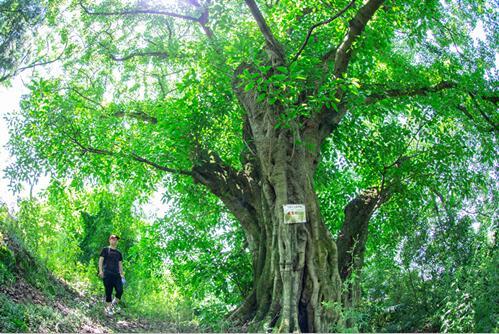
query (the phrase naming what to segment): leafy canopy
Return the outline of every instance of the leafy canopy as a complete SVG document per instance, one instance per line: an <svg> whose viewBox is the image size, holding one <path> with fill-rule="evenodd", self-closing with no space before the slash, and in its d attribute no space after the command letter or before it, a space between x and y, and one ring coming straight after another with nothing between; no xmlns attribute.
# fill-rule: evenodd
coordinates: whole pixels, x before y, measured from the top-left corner
<svg viewBox="0 0 499 334"><path fill-rule="evenodd" d="M51 73L43 73L30 84L31 94L23 100L21 113L11 117L11 148L18 161L9 173L16 179L31 178L34 170L50 172L54 176L84 179L90 176L106 184L114 180L126 180L148 189L163 177L160 166L175 172L187 170L197 163L199 149L213 149L229 164L240 168L240 154L247 149L241 137L243 111L233 91L234 70L243 62L256 63L262 74L242 73L247 90L257 86L261 92L259 99L287 106L281 124L285 126L285 120L320 112L321 104L335 105L334 88L341 84L348 92L351 113L334 145L348 161L355 164L355 171L372 180L384 166L389 166L399 157L449 138L448 147L469 146L466 136L475 137L490 162L493 156L497 119L494 106L495 58L494 7L484 1L408 1L403 4L388 1L368 25L362 37L355 45L353 59L346 77L337 79L331 76L315 87L324 70L319 64L322 56L340 41L357 4L331 23L318 26L307 40L312 25L325 21L344 7L348 2L308 1L272 1L259 4L272 31L284 46L289 62L268 78L264 75L270 69L265 63L262 37L245 3L217 1L134 2L103 1L97 4L73 1L60 4L61 16L47 23L47 38L59 46L64 56ZM479 25L486 30L483 38L473 39L468 32ZM306 104L296 106L297 94L305 90L311 92ZM425 138L426 144L416 144L415 136ZM433 130L417 129L432 126Z"/></svg>

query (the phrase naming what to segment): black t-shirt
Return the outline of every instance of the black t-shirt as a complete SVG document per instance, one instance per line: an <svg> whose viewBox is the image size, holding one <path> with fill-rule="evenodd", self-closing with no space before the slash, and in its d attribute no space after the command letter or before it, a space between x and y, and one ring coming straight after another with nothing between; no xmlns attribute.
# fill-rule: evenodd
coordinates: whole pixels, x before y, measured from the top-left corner
<svg viewBox="0 0 499 334"><path fill-rule="evenodd" d="M106 247L101 250L100 256L104 258L103 266L104 268L104 274L115 274L119 275L120 274L119 269L119 261L122 261L122 255L117 249L113 249L109 247Z"/></svg>

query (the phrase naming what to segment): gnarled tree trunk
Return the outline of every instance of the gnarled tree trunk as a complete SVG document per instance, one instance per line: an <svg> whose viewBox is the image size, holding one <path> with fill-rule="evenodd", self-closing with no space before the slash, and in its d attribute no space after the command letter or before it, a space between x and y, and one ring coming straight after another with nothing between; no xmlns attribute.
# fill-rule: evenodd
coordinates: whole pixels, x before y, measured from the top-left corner
<svg viewBox="0 0 499 334"><path fill-rule="evenodd" d="M193 178L209 187L211 191L221 199L240 221L253 254L253 270L254 280L253 291L244 304L234 314L232 318L250 322L252 332L275 328L282 332L330 332L337 319L336 303L340 303L341 285L338 269L336 244L321 217L318 202L313 185L320 145L296 145L300 136L304 136L296 124L289 127L276 127L277 113L284 112L278 107L256 102L256 93L239 90L239 98L247 113L243 137L248 146L243 172L237 172L224 165L220 158L213 153L208 152L199 166L193 169ZM284 204L304 204L306 208L306 224L284 224ZM309 142L321 138L308 135Z"/></svg>
<svg viewBox="0 0 499 334"><path fill-rule="evenodd" d="M336 244L322 220L316 195L313 186L314 175L317 167L319 135L306 137L311 145L300 145L296 143L304 139L297 124L290 120L289 127L277 127L278 114L285 112L278 104L271 106L265 103L256 103L257 93L252 91L246 92L235 85L238 96L247 113L244 135L248 148L247 170L251 171L248 177L257 181L242 192L251 193L251 200L245 206L250 208L255 214L253 219L244 225L253 254L254 280L254 291L238 313L243 315L244 320L251 319L252 330L263 330L267 327L277 327L279 331L286 332L302 331L309 332L319 332L330 331L337 318L333 303L339 302L341 284L338 269ZM305 204L307 217L305 224L285 224L283 210L284 204Z"/></svg>
<svg viewBox="0 0 499 334"><path fill-rule="evenodd" d="M254 0L245 0L264 38L270 72L262 73L252 64L241 64L235 72L233 90L245 112L243 138L248 149L244 159L244 170L237 172L227 166L212 152L192 171L194 179L204 184L227 205L241 223L253 255L253 267L254 283L252 293L241 307L233 313L232 318L251 322L251 331L261 331L274 328L281 332L327 332L333 330L339 314L337 307L341 302L341 281L338 266L338 253L336 244L321 217L317 197L314 190L314 178L319 158L321 145L339 123L346 112L345 93L340 86L333 93L338 102L337 109L325 105L309 118L289 117L285 124L278 124L289 111L278 100L273 102L258 98L261 94L258 87L244 89L242 74L246 72L267 80L281 67L287 67L287 57L284 49L271 32ZM322 59L326 76L333 61L334 65L331 74L340 79L346 71L351 55L351 47L377 9L381 6L384 0L369 0L358 11L349 24L349 30L335 51L327 53ZM305 204L307 217L305 224L284 224L284 204ZM270 84L264 93L280 95ZM311 92L301 92L299 100L304 103Z"/></svg>
<svg viewBox="0 0 499 334"><path fill-rule="evenodd" d="M313 187L314 159L310 157L306 149L292 145L292 131L284 130L273 138L269 135L263 145L268 145L269 152L264 152L259 159L262 173L261 212L261 236L255 261L260 265L256 274L256 313L253 320L257 330L262 330L266 326L277 327L281 332L303 331L310 332L331 330L329 326L334 323L336 316L332 309L328 310L322 307L322 302L334 302L340 299L340 283L337 262L337 253L335 244L321 219ZM307 224L284 224L283 204L305 204L307 211Z"/></svg>
<svg viewBox="0 0 499 334"><path fill-rule="evenodd" d="M258 152L255 160L260 174L255 205L258 219L254 222L258 225L259 235L252 238L251 246L254 256L254 293L251 297L253 330L263 330L267 327L276 327L283 332L303 331L310 332L331 330L330 326L337 319L334 310L321 307L323 302L331 303L340 300L340 282L338 270L336 245L321 218L315 193L313 187L313 178L315 170L315 160L305 148L293 145L292 131L288 130L277 131L263 122L253 127L256 134L254 144ZM307 212L307 222L303 224L284 224L283 204L305 204Z"/></svg>

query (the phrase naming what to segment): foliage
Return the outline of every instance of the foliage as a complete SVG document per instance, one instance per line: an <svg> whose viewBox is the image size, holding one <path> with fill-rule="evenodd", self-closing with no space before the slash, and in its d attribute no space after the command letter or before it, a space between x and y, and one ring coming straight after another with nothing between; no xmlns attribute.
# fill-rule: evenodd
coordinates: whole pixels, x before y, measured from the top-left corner
<svg viewBox="0 0 499 334"><path fill-rule="evenodd" d="M459 211L457 207L449 208L446 213L441 212L442 216L434 215L425 216L423 211L418 212L417 216L410 212L411 216L404 219L407 225L413 219L418 219L404 228L415 229L404 236L397 237L403 242L396 244L395 254L391 252L371 255L368 266L363 273L364 281L363 286L366 299L360 309L368 319L363 328L368 331L407 332L418 330L452 332L495 332L498 314L497 306L497 287L492 282L497 279L497 242L495 238L497 227L489 214L494 215L497 211L495 206L490 207L486 202L475 208L481 213L475 217L466 213L460 218L451 214ZM441 202L433 204L446 207Z"/></svg>
<svg viewBox="0 0 499 334"><path fill-rule="evenodd" d="M0 82L5 80L9 76L10 72L15 71L22 59L26 50L24 50L28 31L39 25L43 15L44 17L42 4L38 1L14 0L9 0L0 2Z"/></svg>
<svg viewBox="0 0 499 334"><path fill-rule="evenodd" d="M497 332L498 328L497 324L499 316L498 297L498 288L495 282L499 279L498 264L497 243L488 245L484 241L475 251L473 258L468 266L459 268L451 282L449 287L448 294L443 301L444 304L440 310L440 320L442 323L441 331L445 332Z"/></svg>
<svg viewBox="0 0 499 334"><path fill-rule="evenodd" d="M6 245L0 244L0 284L7 284L15 279L12 273L15 264L15 260L11 251L7 247ZM0 239L3 237L0 233Z"/></svg>
<svg viewBox="0 0 499 334"><path fill-rule="evenodd" d="M55 48L54 44L65 41L47 39L43 40L38 38L39 34L43 34L43 25L54 21L59 14L56 1L50 0L4 0L0 2L0 83L8 83L11 78L23 71L50 64L61 58L62 54L56 55L53 52Z"/></svg>
<svg viewBox="0 0 499 334"><path fill-rule="evenodd" d="M0 306L1 304L0 313L0 329L3 332L27 332L28 327L24 319L24 310L22 305L16 304L6 298L4 294L0 294Z"/></svg>
<svg viewBox="0 0 499 334"><path fill-rule="evenodd" d="M167 236L164 241L167 258L171 263L171 273L176 282L186 295L192 297L196 300L202 300L206 298L223 300L227 304L235 306L241 299L245 297L251 288L251 281L249 276L251 272L250 257L245 246L245 240L242 232L235 223L234 219L224 211L212 197L201 196L190 199L186 198L182 201L177 202L179 209L170 211L161 224L161 235ZM202 216L195 211L195 207L201 206L206 209Z"/></svg>
<svg viewBox="0 0 499 334"><path fill-rule="evenodd" d="M98 16L86 14L81 6L74 4L67 9L82 19L78 22L69 14L56 23L51 33L62 37L70 35L71 56L64 62L65 77L41 77L30 84L32 93L24 99L22 114L11 116L11 148L19 161L12 170L15 179L30 178L35 169L47 171L62 177L92 177L106 183L116 180L128 180L140 188L150 188L161 179L159 173L133 160L135 155L176 169L189 169L196 161L198 147L216 150L227 163L238 166L240 154L245 147L241 140L241 110L231 90L231 72L240 63L250 59L258 62L261 42L247 15L231 15L236 12L247 13L243 5L215 3L210 9L214 27L222 37L209 44L199 36L199 30L186 22L159 15ZM489 127L487 119L495 125L494 115L469 117L467 113L459 110L461 104L469 108L476 102L486 115L491 107L488 101L475 101L466 91L475 96L489 93L495 79L494 62L487 47L493 41L481 42L478 53L473 40L459 29L458 23L474 28L479 17L484 26L489 22L492 9L480 2L481 17L472 3L461 12L452 5L430 1L421 8L410 2L403 6L389 6L367 33L348 78L326 83L313 101L297 110L289 110L283 117L294 118L309 115L325 100L330 101L329 93L335 85L344 85L357 102L351 123L343 125L345 134L339 134L335 143L340 150L350 149L349 160L364 169L363 173L378 180L379 169L392 163L403 151L406 143L414 149L418 141L409 139L418 133L417 128L428 122L438 130L428 134L440 139L456 130L475 132ZM296 96L299 87L310 85L309 80L319 74L314 72L315 57L328 47L322 36L340 37L344 21L337 25L322 27L300 59L265 79L269 67L261 64L258 78L248 72L246 90L256 85L264 92L266 86L277 86L284 96L272 97L292 109L294 104L287 96ZM326 5L310 1L298 6L285 2L267 9L270 22L275 22L275 31L293 47L300 43L309 23L323 18L329 10ZM379 93L380 81L386 88L394 88L399 83L407 83L407 88L431 86L443 81L457 81L458 85L445 94L396 98L365 106L360 105L367 96ZM91 9L96 12L124 8L118 3L107 2ZM450 35L436 21L447 14L448 25L457 30ZM317 8L303 21L294 19L299 12L309 6ZM479 70L459 76L457 68L475 67ZM184 29L194 35L186 40L173 33ZM178 4L169 9L190 12L189 5ZM453 40L462 50L462 56L452 52ZM381 131L372 131L384 119L388 120ZM423 163L432 159L431 154L417 157ZM435 59L435 51L446 52L443 59ZM358 146L370 145L365 153ZM25 171L23 161L32 167ZM485 137L481 143L491 145ZM454 140L453 148L462 143ZM431 147L425 135L426 148ZM425 33L431 29L432 38Z"/></svg>
<svg viewBox="0 0 499 334"><path fill-rule="evenodd" d="M36 253L54 274L65 279L69 284L88 295L102 294L102 282L96 277L99 250L107 244L107 238L111 231L121 236L119 248L124 253L124 267L127 283L123 300L129 313L149 318L166 319L184 329L198 327L202 322L204 330L220 330L223 316L243 298L250 284L251 270L248 255L244 249L241 232L233 229L226 230L219 219L230 219L214 203L206 202L202 205L211 205L214 211L212 215L196 218L172 213L162 219L152 222L141 220L139 212L135 211L133 203L128 202L130 192L123 188L119 194L116 189L112 192L102 189L77 192L56 182L51 185L43 199L21 202L17 217L8 224L20 237L20 242L32 252ZM28 264L24 267L30 270L34 285L51 292L54 288L45 282L46 272L37 273L37 267ZM186 225L184 221L199 223Z"/></svg>

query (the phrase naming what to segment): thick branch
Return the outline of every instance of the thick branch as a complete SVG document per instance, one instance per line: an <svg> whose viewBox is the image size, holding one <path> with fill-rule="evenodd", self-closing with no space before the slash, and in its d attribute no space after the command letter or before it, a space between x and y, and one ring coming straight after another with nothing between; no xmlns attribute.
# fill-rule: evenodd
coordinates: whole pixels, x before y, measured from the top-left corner
<svg viewBox="0 0 499 334"><path fill-rule="evenodd" d="M216 154L212 152L202 152L203 155L197 165L192 168L192 171L188 171L166 167L136 154L135 152L128 153L120 153L105 149L100 149L85 145L72 136L68 137L80 148L83 154L89 153L108 156L119 156L137 161L151 166L156 169L170 173L183 175L192 176L195 181L204 185L216 196L222 200L227 207L241 223L249 238L257 239L259 234L257 227L256 217L257 217L254 205L254 188L256 185L252 179L244 173L234 170L231 166L224 164L220 157Z"/></svg>
<svg viewBox="0 0 499 334"><path fill-rule="evenodd" d="M220 157L215 153L211 151L202 151L199 158L198 164L192 168L192 175L194 180L204 185L216 196L222 200L227 207L241 223L246 232L251 234L247 237L258 238L259 233L257 229L255 202L255 187L257 186L252 177L244 172L237 171L230 166L224 163Z"/></svg>
<svg viewBox="0 0 499 334"><path fill-rule="evenodd" d="M274 65L281 65L285 63L284 51L282 47L275 37L272 33L265 20L255 1L253 0L245 0L245 1L251 12L261 32L265 39L268 50L268 52L271 52L270 57Z"/></svg>
<svg viewBox="0 0 499 334"><path fill-rule="evenodd" d="M120 11L106 11L98 12L92 11L87 7L84 6L81 0L80 1L80 5L86 14L90 15L111 16L116 16L137 15L141 14L156 15L161 15L196 22L200 24L208 38L213 38L213 31L207 26L208 20L208 9L204 9L200 17L195 17L176 13L167 11L152 9L127 9ZM196 1L189 1L193 6L200 7L199 3Z"/></svg>
<svg viewBox="0 0 499 334"><path fill-rule="evenodd" d="M336 243L338 248L338 267L341 279L346 280L353 271L362 268L363 259L368 232L368 227L369 221L375 211L380 205L388 200L392 193L389 186L381 191L375 188L366 190L362 192L345 207L345 219Z"/></svg>
<svg viewBox="0 0 499 334"><path fill-rule="evenodd" d="M369 222L373 214L379 207L390 199L399 188L401 181L400 176L395 176L390 178L390 182L386 181L389 170L397 169L410 160L412 156L407 156L403 151L392 164L383 167L381 186L367 189L363 191L355 198L347 204L344 210L345 214L344 221L337 239L338 255L338 267L341 279L344 281L349 278L352 272L360 270L363 265L365 246L368 235L368 228ZM416 132L415 137L425 125L423 123ZM414 137L413 137L406 146L407 150Z"/></svg>
<svg viewBox="0 0 499 334"><path fill-rule="evenodd" d="M341 78L347 70L352 54L352 45L362 33L368 23L385 0L369 0L365 5L361 7L353 18L349 21L349 28L343 40L335 50L327 53L323 58L323 62L322 66L327 68L329 62L334 58L334 69L333 73L336 78ZM309 123L311 127L318 128L319 143L322 143L336 127L347 112L346 102L344 98L345 93L341 86L338 86L334 95L336 100L339 101L335 106L328 106L324 105L319 113Z"/></svg>
<svg viewBox="0 0 499 334"><path fill-rule="evenodd" d="M147 159L139 156L133 152L129 155L136 161L144 163L149 165L159 170L165 171L171 173L184 175L191 176L193 175L193 173L189 171L182 170L169 168L158 164Z"/></svg>
<svg viewBox="0 0 499 334"><path fill-rule="evenodd" d="M377 93L372 94L366 97L365 102L367 104L372 104L377 102L380 100L388 98L407 97L418 96L422 96L448 89L454 88L457 86L456 83L448 81L443 81L438 84L434 86L431 86L416 88L390 89L383 92Z"/></svg>
<svg viewBox="0 0 499 334"><path fill-rule="evenodd" d="M335 61L334 68L334 75L337 77L341 77L346 71L352 55L352 46L356 39L361 35L367 24L382 4L383 4L384 0L370 0L362 7L361 7L353 19L349 23L349 28L343 40L336 50L334 60Z"/></svg>
<svg viewBox="0 0 499 334"><path fill-rule="evenodd" d="M207 36L207 37L211 39L214 35L212 30L207 26L207 24L209 20L209 13L208 8L203 8L203 10L198 22L199 22L204 31ZM188 0L189 3L193 6L197 8L202 8L201 4L196 0Z"/></svg>

